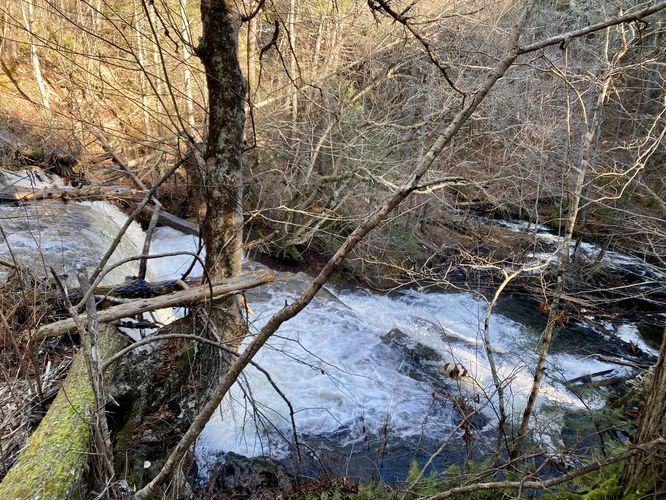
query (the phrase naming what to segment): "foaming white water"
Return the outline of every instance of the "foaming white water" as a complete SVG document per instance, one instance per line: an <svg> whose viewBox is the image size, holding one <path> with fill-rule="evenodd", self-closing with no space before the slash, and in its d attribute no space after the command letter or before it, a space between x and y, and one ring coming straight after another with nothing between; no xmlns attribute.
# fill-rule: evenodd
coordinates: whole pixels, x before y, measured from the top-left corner
<svg viewBox="0 0 666 500"><path fill-rule="evenodd" d="M179 279L190 269L190 276L200 276L204 270L201 264L205 258L205 248L201 249L199 260L189 254L196 254L199 246L199 240L196 236L187 235L169 227L157 227L154 232L150 248L150 255L184 252L180 255L150 259L147 265L147 273L156 281ZM168 324L183 316L184 310L180 308L167 308L155 311L158 321L163 324Z"/></svg>
<svg viewBox="0 0 666 500"><path fill-rule="evenodd" d="M8 240L0 243L0 255L9 254L9 248L17 259L30 266L38 273L49 274L49 268L53 267L59 274L65 276L68 283L76 285L76 269L81 266L93 270L114 240L127 217L114 206L105 202L83 203L64 203L52 200L46 200L35 203L0 207L0 221ZM139 224L133 223L128 233L121 240L110 260L110 264L116 263L126 257L140 255L144 237ZM136 274L138 263L132 262L112 270L105 276L104 284L112 284L122 282L125 276Z"/></svg>
<svg viewBox="0 0 666 500"><path fill-rule="evenodd" d="M666 271L644 261L638 257L604 249L600 245L583 241L578 244L578 251L588 260L593 262L600 258L600 265L610 269L620 269L625 266L632 266L639 269L639 273L648 280L658 280L663 281L666 277ZM513 231L533 233L536 239L552 248L552 252L544 252L530 253L529 257L544 263L556 264L555 254L563 241L563 237L555 233L553 228L540 224L530 223L523 221L501 220L493 220L495 224ZM577 243L573 240L570 244L570 254L574 249Z"/></svg>
<svg viewBox="0 0 666 500"><path fill-rule="evenodd" d="M286 323L255 358L258 364L269 371L273 380L291 402L295 412L294 417L299 433L322 436L345 428L347 439L361 439L365 433L376 434L388 422L391 434L415 435L423 431L435 435L450 427L451 421L442 410L432 420L430 383L416 381L401 372L400 359L379 339L380 327L367 321L343 303L326 295L315 298L305 311ZM252 367L245 371L245 381L258 407L269 423L254 420L248 399L237 384L222 404L219 413L208 424L202 435L197 449L200 457L211 451L232 451L249 456L284 453L288 448L276 438L273 426L290 439L289 408L258 370ZM252 326L259 329L285 302L294 300L297 293L285 289L278 283L265 300L251 303L259 318ZM275 438L267 441L266 436Z"/></svg>
<svg viewBox="0 0 666 500"><path fill-rule="evenodd" d="M29 203L17 206L3 206L0 210L0 219L8 239L0 250L0 255L11 250L18 259L31 266L38 272L49 273L48 268L52 267L72 284L76 283L76 267L93 268L112 243L127 218L117 207L107 202L64 203L53 200L45 200L38 203ZM28 171L10 172L0 169L0 186L4 189L15 189L20 192L45 188L64 186L63 179L56 175L38 171ZM139 225L133 222L109 261L112 265L125 257L139 254L145 237ZM121 282L123 277L135 273L136 263L129 263L109 272L104 282L108 284Z"/></svg>
<svg viewBox="0 0 666 500"><path fill-rule="evenodd" d="M493 421L491 406L497 401L483 345L482 333L486 302L467 293L423 293L413 290L390 296L375 295L364 291L337 291L330 289L320 293L304 311L284 325L254 360L270 374L271 382L255 367L247 367L240 383L234 386L198 440L196 451L200 464L205 465L208 453L232 451L247 456L284 456L290 451L291 431L290 409L271 384L275 383L292 404L297 431L303 435L335 435L335 440L360 441L367 435L381 434L386 427L391 438L426 435L435 438L451 431L457 423L450 402L434 403L432 393L435 385L444 382L436 369L419 378L410 371L410 361L397 346L380 338L394 328L400 329L411 341L434 349L441 357L440 363L451 362L462 364L471 376L457 389L470 398L481 394L481 411ZM532 383L532 369L536 364L539 334L500 314L492 314L490 333L500 377L508 383L507 406L515 417L521 414ZM546 379L542 386L539 404L550 409L539 417L538 425L547 431L557 429L559 420L552 410L556 406L570 410L583 409L600 401L582 401L559 382L616 367L609 364L571 354L554 353L549 358ZM247 295L255 314L251 329L254 333L287 302L293 301L309 279L305 274L278 273L277 283ZM197 239L167 228L160 228L156 233L151 252L196 251ZM161 258L151 264L154 274L162 279L178 277L192 262L191 256ZM483 406L484 396L489 397L492 405Z"/></svg>
<svg viewBox="0 0 666 500"><path fill-rule="evenodd" d="M408 376L408 362L402 354L382 341L381 336L397 327L414 341L436 350L445 362L461 363L472 375L461 391L471 399L477 394L487 395L493 399L494 389L481 338L485 303L467 294L425 293L410 291L389 297L362 292L343 292L337 297L318 297L302 312L283 326L256 359L264 367L294 406L296 426L301 433L323 435L346 429L348 439L362 438L364 433L380 433L387 422L390 436L405 438L424 434L435 439L456 424L446 407L433 410L432 390L435 384L445 382L436 376L416 380ZM246 371L246 396L237 385L202 434L197 450L201 459L210 451L232 451L249 456L284 453L288 449L275 430L290 439L289 410L261 373L252 367ZM524 407L532 382L530 367L535 365L537 355L532 349L534 341L521 325L500 315L493 315L490 330L501 378L510 382L508 407L518 414ZM549 371L566 379L613 367L598 361L581 359L571 355L555 355L550 358ZM586 405L561 385L546 379L541 391L540 403L558 404L570 409L583 409ZM272 313L295 298L294 292L287 291L277 283L267 300L251 303L260 316L254 327L260 327ZM250 393L263 415L259 421L254 417L248 397ZM483 413L491 419L495 414L486 405Z"/></svg>
<svg viewBox="0 0 666 500"><path fill-rule="evenodd" d="M89 207L103 216L103 220L108 221L107 225L110 229L108 236L114 238L126 222L128 218L126 214L113 204L105 201L86 201L79 204ZM123 259L140 255L142 251L145 235L141 227L136 221L132 221L121 240L130 248L116 250L110 260L111 264ZM138 260L128 266L138 271Z"/></svg>
<svg viewBox="0 0 666 500"><path fill-rule="evenodd" d="M634 344L643 351L658 357L659 355L659 351L648 345L641 337L637 327L632 324L622 324L616 327L616 334L626 342L630 342Z"/></svg>
<svg viewBox="0 0 666 500"><path fill-rule="evenodd" d="M195 236L187 235L169 227L158 227L155 231L152 239L150 251L151 255L181 252L196 253L199 245L199 238ZM149 260L148 268L156 280L176 279L181 277L194 262L194 266L191 272L191 276L200 276L203 270L200 261L188 254L154 259ZM205 260L205 250L203 247L200 253L201 261Z"/></svg>
<svg viewBox="0 0 666 500"><path fill-rule="evenodd" d="M367 294L363 301L350 297L349 303L354 309L384 330L397 327L412 337L415 341L437 350L447 362L462 364L468 371L476 386L485 394L491 394L493 390L492 376L483 344L483 324L486 302L468 294L460 293L423 293L412 290L390 297ZM531 368L535 366L538 357L535 334L518 323L499 314L492 314L489 331L500 380L510 381L514 408L523 408L532 385L533 375ZM600 371L611 366L598 361L577 359L576 363L568 363L568 355L553 354L549 358L549 372L559 371L567 378L573 378L591 371ZM582 408L580 400L559 384L547 381L540 393L550 401Z"/></svg>

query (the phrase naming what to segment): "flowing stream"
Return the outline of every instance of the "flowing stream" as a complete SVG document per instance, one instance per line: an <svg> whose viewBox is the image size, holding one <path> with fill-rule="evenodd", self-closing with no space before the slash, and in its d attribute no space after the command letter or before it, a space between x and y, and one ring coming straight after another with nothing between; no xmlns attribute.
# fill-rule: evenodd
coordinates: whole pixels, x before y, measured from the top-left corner
<svg viewBox="0 0 666 500"><path fill-rule="evenodd" d="M204 430L195 448L201 468L230 452L249 457L267 456L287 462L294 454L292 418L302 447L319 461L334 455L326 466L336 467L335 460L344 462L343 472L369 477L377 468L386 480L402 479L412 458L425 457L453 432L456 445L443 456L443 463L460 462L467 454L462 451L456 400L461 397L480 412L474 423L477 433L494 437L497 399L482 340L486 300L468 293L428 292L411 289L389 295L377 295L361 288L340 290L328 285L301 314L285 323L254 360L267 371L294 408L292 415L288 405L260 371L249 366ZM591 373L605 372L604 377L630 376L631 369L594 359L590 354L602 352L615 341L586 329L565 330L549 358L546 379L541 391L538 416L532 427L546 451L558 448L564 414L604 405L603 393L591 391L584 396L572 392L564 382ZM530 390L543 320L535 309L525 310L515 299L501 301L490 322L490 335L501 379L509 382L507 406L516 418L521 414ZM247 295L253 313L250 330L254 333L287 302L293 301L312 279L304 273L277 273L277 282ZM162 227L156 234L155 251L194 249L195 239ZM614 334L654 355L658 351L643 340L636 325L604 323ZM189 265L190 259L184 258L176 262L169 259L154 262L157 276L175 277ZM454 380L447 376L446 362L467 374ZM244 264L250 271L259 265L248 261Z"/></svg>
<svg viewBox="0 0 666 500"><path fill-rule="evenodd" d="M340 290L328 285L300 315L285 323L254 360L271 374L272 383L257 369L249 367L227 397L196 443L195 451L201 470L222 454L232 452L249 457L266 456L286 461L295 456L294 423L303 455L324 457L343 472L362 474L377 468L386 480L403 478L412 457L428 457L449 436L453 441L443 463L463 460L470 451L459 427L461 401L480 412L472 423L477 437L494 436L497 400L482 341L486 300L468 293L426 292L413 289L380 296L358 287ZM44 202L13 207L0 206L0 222L8 237L4 245L0 244L0 258L12 258L6 246L22 256L71 274L76 263L93 266L126 218L117 208L105 203ZM587 329L565 330L560 337L577 339L557 343L550 357L533 430L545 449L555 449L560 442L563 414L604 405L604 397L598 390L576 395L564 382L589 373L606 372L607 377L631 374L631 369L595 359L591 355L613 341ZM510 297L500 303L490 322L490 335L501 379L508 381L507 408L516 419L522 412L531 384L543 318ZM293 301L312 278L303 273L277 273L276 283L250 293L252 335L285 303ZM196 251L198 240L169 228L158 228L150 253ZM191 263L192 256L155 259L149 262L149 279L178 278ZM132 224L113 260L140 254L144 235L138 224ZM658 352L642 338L636 325L606 323L605 327L627 341L631 341L650 354ZM606 254L617 265L626 264L642 268L652 281L664 278L663 272L630 256ZM109 276L111 283L135 272L134 264ZM161 318L165 323L183 311L165 311ZM260 265L246 261L245 267L250 270ZM462 376L450 377L453 365ZM358 456L363 456L365 465L359 467ZM193 275L201 273L198 263ZM292 404L293 415L284 398ZM551 234L545 227L540 234Z"/></svg>

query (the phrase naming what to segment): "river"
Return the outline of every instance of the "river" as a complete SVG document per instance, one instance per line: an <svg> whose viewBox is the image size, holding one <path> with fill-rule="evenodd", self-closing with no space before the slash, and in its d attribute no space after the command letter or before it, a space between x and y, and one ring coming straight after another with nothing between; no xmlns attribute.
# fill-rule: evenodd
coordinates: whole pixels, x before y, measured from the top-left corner
<svg viewBox="0 0 666 500"><path fill-rule="evenodd" d="M284 324L254 360L269 373L281 396L262 372L250 366L226 398L196 443L195 452L201 477L229 451L247 457L270 457L294 471L313 476L324 468L331 472L364 478L381 477L388 481L402 480L413 457L423 462L445 439L451 442L436 464L459 463L470 457L482 457L494 437L497 400L482 341L483 319L487 302L482 296L468 293L407 289L383 296L358 287L337 288L327 285L301 314ZM46 202L0 208L8 244L27 259L45 259L60 271L71 273L74 260L93 265L126 217L111 204ZM630 377L636 370L594 358L616 340L591 328L574 325L561 331L550 357L532 430L543 453L556 453L563 444L562 424L567 414L603 407L607 389L575 391L564 382L591 373L606 372L605 377ZM507 383L507 406L514 419L522 413L532 381L543 317L516 298L507 297L499 304L490 322L490 335L501 378ZM250 338L284 303L293 301L311 278L307 274L279 272L275 283L247 295L254 313L250 320ZM196 251L197 240L167 227L158 228L150 252ZM150 260L148 279L177 278L191 264L191 256ZM604 322L604 329L654 356L658 350L641 336L637 324ZM605 254L609 264L640 269L651 282L663 281L664 273L637 258L620 254ZM113 260L139 254L145 235L134 222ZM477 411L467 436L459 427L462 404ZM162 311L160 318L166 323L184 311ZM538 227L540 238L555 240L552 230ZM523 230L522 223L499 221L513 230ZM294 422L301 453L295 453ZM251 270L261 265L247 260L244 268ZM454 364L463 377L449 377ZM112 277L131 274L135 268L127 268ZM0 257L10 257L4 244ZM587 243L584 251L597 251Z"/></svg>
<svg viewBox="0 0 666 500"><path fill-rule="evenodd" d="M249 367L206 427L195 448L202 475L206 474L206 464L217 463L228 451L248 457L270 457L288 465L295 472L302 466L312 474L324 467L337 474L350 474L366 479L378 474L388 482L403 479L412 458L424 460L453 432L454 445L444 452L438 465L463 462L468 456L483 456L483 443L468 447L461 439L460 414L456 407L457 398L462 398L479 412L473 433L491 443L495 431L497 400L482 340L483 320L487 303L483 297L461 292L428 292L412 288L382 296L359 287L340 289L328 285L299 316L285 323L256 358L293 406L293 416L287 404L259 370ZM573 325L558 336L549 360L533 429L544 452L556 452L561 446L562 423L568 413L603 407L607 391L572 391L564 382L591 373L606 372L605 378L630 377L636 370L595 359L592 353L618 354L614 339L580 325ZM498 306L490 321L490 334L500 376L508 385L508 406L515 419L522 413L530 387L544 321L531 303L528 308L516 297L506 297ZM253 314L250 325L252 335L279 309L296 298L312 279L306 273L280 272L275 283L247 295ZM154 251L193 250L196 240L167 227L157 230ZM604 322L605 329L655 356L657 349L643 339L636 324ZM155 274L161 277L175 277L188 267L190 259L164 259L153 262ZM448 362L468 371L465 376L452 381L441 369ZM301 453L309 466L295 463L292 416L302 448ZM251 271L261 265L245 261L245 267Z"/></svg>

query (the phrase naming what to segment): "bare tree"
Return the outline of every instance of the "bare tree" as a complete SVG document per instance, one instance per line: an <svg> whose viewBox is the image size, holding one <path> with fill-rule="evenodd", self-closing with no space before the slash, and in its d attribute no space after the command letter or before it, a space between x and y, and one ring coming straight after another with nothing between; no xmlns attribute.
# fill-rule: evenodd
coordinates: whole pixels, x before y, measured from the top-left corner
<svg viewBox="0 0 666 500"><path fill-rule="evenodd" d="M33 35L34 15L34 0L21 0L20 5L25 29L29 36L30 42L29 41L31 58L35 80L37 84L41 98L42 104L46 109L50 109L49 90L42 74L40 59L37 53L37 43Z"/></svg>
<svg viewBox="0 0 666 500"><path fill-rule="evenodd" d="M637 495L656 498L663 493L666 483L666 445L661 442L661 446L648 452L630 457L626 462L622 479L623 495L627 497ZM664 416L666 408L666 331L665 330L661 347L660 356L652 376L652 381L647 392L647 398L643 407L637 431L631 440L636 447L645 447L650 440L662 438L666 435L666 423Z"/></svg>
<svg viewBox="0 0 666 500"><path fill-rule="evenodd" d="M572 118L563 125L549 124L540 108L508 103L507 97L527 90L527 75L546 72L533 59L514 66L518 57L560 45L565 58L574 39L643 19L665 8L666 2L654 3L589 26L540 39L526 30L528 15L537 16L544 10L505 2L486 2L478 15L454 9L454 2L417 2L405 11L394 1L352 2L338 6L343 15L329 17L329 6L298 4L293 0L275 2L288 15L270 32L261 32L257 16L265 2L201 1L202 40L196 50L189 50L198 28L188 19L186 0L167 5L142 2L142 16L127 16L125 4L90 2L94 30L83 20L72 23L94 40L79 61L78 44L71 48L42 35L38 42L62 52L61 65L71 73L78 102L62 114L77 121L83 139L90 124L112 137L102 150L127 171L111 141L129 148L141 163L140 151L153 147L148 140L159 139L159 147L182 162L182 141L196 158L194 88L201 75L190 56L195 53L203 63L208 92L207 135L203 164L188 164L205 206L202 228L207 250L206 267L213 282L240 274L245 215L268 228L248 245L297 250L319 238L336 237L336 250L303 294L278 312L221 375L207 401L157 476L136 495L142 499L154 493L172 474L226 394L255 355L282 324L300 312L340 266L374 230L389 220L412 232L415 212L425 220L427 203L454 206L464 187L469 192L459 206L472 206L491 182L500 193L491 195L496 206L517 206L538 220L542 189L562 174L547 162L580 152L561 190L569 200L554 293L531 394L512 451L512 459L521 455L541 385L570 261L570 248L580 211L594 191L591 179L605 109L625 46L599 72L591 105L586 103L578 86L571 86L586 129L579 134ZM246 331L237 297L232 297L212 309L212 331L231 347L237 347ZM503 385L495 368L489 338L489 319L499 295L517 275L503 270L504 280L486 309L484 341L500 400L501 428L506 424ZM246 109L257 115L257 161L250 172L245 167L244 125ZM663 136L654 116L642 160L648 161ZM247 23L247 81L238 59L238 41L243 23ZM537 89L530 95L553 107L561 103L549 90ZM51 8L63 17L67 6L84 13L76 2L52 1ZM489 168L496 157L487 150L501 152L507 163L497 173ZM133 180L154 176L161 165L147 165ZM483 181L461 185L463 175L478 177ZM557 67L558 52L544 56L552 66ZM474 18L489 29L469 30ZM540 156L539 170L531 173L531 160ZM543 149L570 149L549 157ZM475 44L452 42L464 34ZM151 137L151 128L161 128L161 138ZM367 244L384 245L384 234ZM402 202L418 192L411 205ZM568 128L564 137L549 137ZM364 35L351 35L359 25ZM302 55L312 49L312 61Z"/></svg>

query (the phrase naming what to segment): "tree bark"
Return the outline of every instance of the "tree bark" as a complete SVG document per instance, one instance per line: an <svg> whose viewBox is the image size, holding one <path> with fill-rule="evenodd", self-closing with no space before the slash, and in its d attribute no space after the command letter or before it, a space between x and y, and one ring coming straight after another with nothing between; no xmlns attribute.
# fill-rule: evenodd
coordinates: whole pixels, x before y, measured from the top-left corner
<svg viewBox="0 0 666 500"><path fill-rule="evenodd" d="M164 91L162 66L160 59L160 46L161 42L160 31L156 28L158 20L155 13L154 4L146 5L144 2L143 6L151 35L151 56L152 60L151 69L154 80L154 89L156 97L155 108L157 131L160 136L163 136L165 132L165 118L169 113L163 101Z"/></svg>
<svg viewBox="0 0 666 500"><path fill-rule="evenodd" d="M204 158L206 167L205 180L206 216L203 223L202 231L206 246L206 265L210 276L215 281L240 274L241 269L243 212L242 208L243 186L243 162L244 98L246 85L238 59L238 34L242 17L231 1L202 0L201 5L203 39L197 52L205 67L209 101L209 126L207 146ZM237 328L221 328L229 318L236 327L241 328L242 320L237 300L233 297L225 303L226 311L215 309L212 313L212 318L225 337L239 338Z"/></svg>
<svg viewBox="0 0 666 500"><path fill-rule="evenodd" d="M661 446L650 453L633 456L626 462L622 480L623 490L623 497L658 498L666 492L666 447ZM639 447L656 438L666 438L666 329L663 336L659 360L655 366L653 380L640 418L638 428L632 442Z"/></svg>
<svg viewBox="0 0 666 500"><path fill-rule="evenodd" d="M247 109L251 106L254 95L254 91L257 84L256 72L257 34L258 18L255 16L247 20L246 53L246 68L247 90ZM256 0L246 0L244 2L247 15L253 13L256 7ZM248 113L246 108L246 114Z"/></svg>

